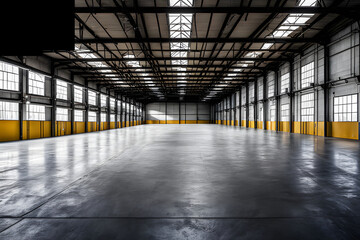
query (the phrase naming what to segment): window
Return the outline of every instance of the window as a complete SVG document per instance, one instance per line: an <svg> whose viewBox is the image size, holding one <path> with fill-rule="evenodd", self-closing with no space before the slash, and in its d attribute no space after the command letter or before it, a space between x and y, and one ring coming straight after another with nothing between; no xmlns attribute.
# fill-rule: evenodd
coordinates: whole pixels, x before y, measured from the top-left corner
<svg viewBox="0 0 360 240"><path fill-rule="evenodd" d="M258 98L259 100L263 99L263 85L260 81L258 87ZM238 105L238 96L236 96L236 101Z"/></svg>
<svg viewBox="0 0 360 240"><path fill-rule="evenodd" d="M110 98L110 107L111 109L115 109L115 99L114 98Z"/></svg>
<svg viewBox="0 0 360 240"><path fill-rule="evenodd" d="M121 108L121 102L119 99L117 102L117 107L119 115L120 114Z"/></svg>
<svg viewBox="0 0 360 240"><path fill-rule="evenodd" d="M309 87L310 85L310 83L314 83L314 62L311 62L311 63L304 65L301 69L301 86L302 88Z"/></svg>
<svg viewBox="0 0 360 240"><path fill-rule="evenodd" d="M286 93L286 89L290 90L289 89L289 83L290 77L290 73L286 73L282 75L281 78L281 93Z"/></svg>
<svg viewBox="0 0 360 240"><path fill-rule="evenodd" d="M275 85L274 80L272 80L268 82L268 97L270 97L274 96L274 83Z"/></svg>
<svg viewBox="0 0 360 240"><path fill-rule="evenodd" d="M285 104L281 105L281 121L285 122L289 121L289 104Z"/></svg>
<svg viewBox="0 0 360 240"><path fill-rule="evenodd" d="M103 94L101 94L100 99L101 97L100 101L101 99L101 107L106 107L107 105L107 96Z"/></svg>
<svg viewBox="0 0 360 240"><path fill-rule="evenodd" d="M107 122L107 113L101 113L101 122Z"/></svg>
<svg viewBox="0 0 360 240"><path fill-rule="evenodd" d="M57 96L55 96L59 99L67 100L67 83L63 81L59 80L57 80L57 86L56 84L57 88L56 90Z"/></svg>
<svg viewBox="0 0 360 240"><path fill-rule="evenodd" d="M74 121L77 122L82 122L84 121L84 117L82 116L84 116L84 112L80 110L75 110L74 113Z"/></svg>
<svg viewBox="0 0 360 240"><path fill-rule="evenodd" d="M19 120L19 104L17 103L0 101L0 120Z"/></svg>
<svg viewBox="0 0 360 240"><path fill-rule="evenodd" d="M69 117L68 119L68 109L62 108L57 108L56 111L56 121L68 121Z"/></svg>
<svg viewBox="0 0 360 240"><path fill-rule="evenodd" d="M115 114L110 114L110 122L115 122Z"/></svg>
<svg viewBox="0 0 360 240"><path fill-rule="evenodd" d="M83 88L78 86L74 86L74 101L77 102L82 103L83 101Z"/></svg>
<svg viewBox="0 0 360 240"><path fill-rule="evenodd" d="M270 121L276 121L276 107L273 102L273 105L270 106Z"/></svg>
<svg viewBox="0 0 360 240"><path fill-rule="evenodd" d="M349 122L353 121L357 121L357 107L358 109L357 100L357 94L353 94L353 95L342 96L338 97L334 97L334 121L337 122L343 122L347 121Z"/></svg>
<svg viewBox="0 0 360 240"><path fill-rule="evenodd" d="M310 93L301 96L301 121L304 122L310 122L314 121L314 93Z"/></svg>
<svg viewBox="0 0 360 240"><path fill-rule="evenodd" d="M42 96L44 95L45 83L45 76L37 73L31 72L29 72L28 87L29 94L42 95Z"/></svg>
<svg viewBox="0 0 360 240"><path fill-rule="evenodd" d="M0 62L0 89L10 90L14 91L18 91L19 89L19 68L15 66L2 62Z"/></svg>
<svg viewBox="0 0 360 240"><path fill-rule="evenodd" d="M88 114L88 122L97 122L97 112L91 111L89 111Z"/></svg>
<svg viewBox="0 0 360 240"><path fill-rule="evenodd" d="M93 106L97 105L96 97L96 93L92 91L89 90L88 93L88 104L91 105L95 105Z"/></svg>
<svg viewBox="0 0 360 240"><path fill-rule="evenodd" d="M252 83L251 85L250 83L249 90L249 101L252 102L254 101L254 83Z"/></svg>
<svg viewBox="0 0 360 240"><path fill-rule="evenodd" d="M258 121L263 121L263 107L259 107L259 114L257 116Z"/></svg>
<svg viewBox="0 0 360 240"><path fill-rule="evenodd" d="M45 106L29 104L27 105L26 106L27 116L27 120L44 121L45 121Z"/></svg>
<svg viewBox="0 0 360 240"><path fill-rule="evenodd" d="M252 121L254 120L254 106L252 105L250 106L249 107L249 120Z"/></svg>

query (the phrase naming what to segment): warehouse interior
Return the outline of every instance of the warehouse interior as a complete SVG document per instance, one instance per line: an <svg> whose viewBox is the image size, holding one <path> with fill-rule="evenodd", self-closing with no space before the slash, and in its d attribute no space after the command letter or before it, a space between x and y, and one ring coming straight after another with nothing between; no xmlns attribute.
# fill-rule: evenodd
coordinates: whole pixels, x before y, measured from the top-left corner
<svg viewBox="0 0 360 240"><path fill-rule="evenodd" d="M0 55L0 239L278 239L360 239L360 141L359 128L360 58L360 2L355 0L96 0L74 0L74 50L47 50L38 55Z"/></svg>

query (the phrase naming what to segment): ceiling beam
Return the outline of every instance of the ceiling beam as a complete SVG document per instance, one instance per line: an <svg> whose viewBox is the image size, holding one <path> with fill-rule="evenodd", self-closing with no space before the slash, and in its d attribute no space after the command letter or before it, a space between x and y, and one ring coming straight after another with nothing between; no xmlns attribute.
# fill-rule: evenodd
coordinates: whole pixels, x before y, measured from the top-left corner
<svg viewBox="0 0 360 240"><path fill-rule="evenodd" d="M209 60L214 61L264 61L273 61L280 62L289 61L289 59L287 58L264 58L260 57L252 58L248 57L234 58L212 58L192 57L156 57L151 59L159 61L183 60L194 61L205 61ZM147 58L120 58L122 59L116 58L93 58L73 59L67 58L69 59L54 59L54 62L62 63L67 62L91 62L112 61L119 61L123 62L138 61L147 61ZM170 66L177 67L185 67L182 65L172 65Z"/></svg>
<svg viewBox="0 0 360 240"><path fill-rule="evenodd" d="M247 51L266 52L279 52L284 53L282 52L295 53L301 53L301 51L297 49L269 49L251 48L244 48L243 51ZM208 49L199 50L193 49L186 49L188 50L182 49L178 49L180 50L176 50L176 52L188 52L193 53L208 52L212 52L212 50ZM167 49L151 49L151 52L171 52L175 50ZM128 49L110 49L108 50L112 51L129 52L130 50ZM217 51L226 52L233 51L233 49L227 49L223 48L221 49L214 49ZM45 50L44 53L52 53L55 51L51 50ZM142 51L141 49L135 48L130 51ZM62 50L58 51L56 52L68 52L67 50L61 51Z"/></svg>
<svg viewBox="0 0 360 240"><path fill-rule="evenodd" d="M73 75L80 75L84 77L95 76L103 75L105 73L99 72L90 72L91 69L88 69L87 72L72 72ZM166 70L160 72L166 75L163 76L170 76L165 74L183 73L201 73L201 71L164 71ZM137 74L150 73L146 71L133 71L128 73ZM223 72L221 71L206 71L206 73L213 74L213 73L218 74ZM259 70L252 72L250 73L261 73L261 71L257 71ZM154 75L149 75L146 77L154 77ZM248 72L234 72L236 73L246 73ZM230 71L227 72L230 73L235 73L231 71ZM109 74L113 74L113 73L107 73ZM188 76L187 74L186 76ZM212 76L211 74L210 76Z"/></svg>
<svg viewBox="0 0 360 240"><path fill-rule="evenodd" d="M359 10L359 7L340 7L336 8L332 7L185 7L125 7L75 7L75 12L78 13L145 13L176 13L180 14L193 13L230 13L234 14L255 13L298 13L309 13L309 14L326 13L324 14L333 13L346 15L350 14L350 18L357 11Z"/></svg>
<svg viewBox="0 0 360 240"><path fill-rule="evenodd" d="M183 80L189 82L193 81L198 82L202 81L209 82L234 82L238 81L251 80L255 79L254 76L245 77L245 76L241 78L234 78L230 80L222 80L211 78L213 79L203 79L205 80L197 79L171 79L163 80L166 82L181 81ZM88 79L89 82L98 82L109 83L109 84L112 82L122 82L126 83L125 81L133 83L142 83L143 81L144 85L146 82L154 83L155 82L160 82L162 81L157 79L147 80L130 80L132 81L126 80L107 80L99 78L97 79Z"/></svg>
<svg viewBox="0 0 360 240"><path fill-rule="evenodd" d="M143 42L156 43L169 43L188 42L217 43L319 43L319 39L313 38L145 38L141 39L137 38L89 38L87 39L75 39L75 43L91 44L102 43L102 44L107 43L139 43Z"/></svg>
<svg viewBox="0 0 360 240"><path fill-rule="evenodd" d="M92 70L113 70L113 68L105 67L91 67L85 66L87 67L71 66L67 66L60 69L77 70L83 70L87 71ZM158 65L161 67L165 67L164 68L168 67L195 68L209 68L207 67L214 68L223 67L223 65L184 65L180 66L172 65ZM252 66L245 67L237 66L228 67L231 69L244 69L255 70L253 69L260 70L264 70L265 68L264 67ZM151 69L151 67L145 66L143 67L125 67L127 68L118 67L118 69L130 70L134 70ZM134 71L130 73L141 73L143 72L150 73L152 72L144 71ZM188 70L184 72L193 72ZM181 71L172 71L175 72L183 72ZM168 72L166 70L162 70L160 71L164 71ZM195 72L200 72L198 71L192 71ZM216 72L220 72L218 71L213 71Z"/></svg>

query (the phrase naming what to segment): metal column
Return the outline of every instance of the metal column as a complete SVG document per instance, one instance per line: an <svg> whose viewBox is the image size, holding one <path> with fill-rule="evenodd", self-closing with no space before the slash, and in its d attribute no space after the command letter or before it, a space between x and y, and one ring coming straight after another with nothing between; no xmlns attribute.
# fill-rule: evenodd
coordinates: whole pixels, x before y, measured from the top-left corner
<svg viewBox="0 0 360 240"><path fill-rule="evenodd" d="M267 97L267 89L266 85L267 81L267 75L265 72L263 75L263 126L264 124L263 129L266 130L267 130L267 106L268 102Z"/></svg>
<svg viewBox="0 0 360 240"><path fill-rule="evenodd" d="M328 84L330 75L329 70L329 47L325 45L324 46L324 88L323 86L324 94L324 137L327 137L328 135L327 126L328 128L329 114L329 89Z"/></svg>
<svg viewBox="0 0 360 240"><path fill-rule="evenodd" d="M245 104L246 108L246 128L250 127L249 126L249 85L250 84L246 83L246 106Z"/></svg>
<svg viewBox="0 0 360 240"><path fill-rule="evenodd" d="M290 104L289 109L289 132L292 133L293 131L293 122L294 118L293 113L293 93L294 77L293 66L293 62L291 61L289 62L290 68L289 66L290 74L289 72L290 77L289 82L289 92L288 94L290 98L289 101Z"/></svg>
<svg viewBox="0 0 360 240"><path fill-rule="evenodd" d="M258 86L257 82L257 78L254 82L254 128L257 129L257 106L258 108L257 103L257 97L258 91L257 86Z"/></svg>
<svg viewBox="0 0 360 240"><path fill-rule="evenodd" d="M88 92L88 82L86 79L85 82L84 96L85 104L85 114L84 118L85 122L85 132L88 132L88 121L89 109Z"/></svg>
<svg viewBox="0 0 360 240"><path fill-rule="evenodd" d="M276 107L275 110L276 113L275 118L276 131L279 131L279 126L280 106L280 100L278 88L279 84L279 72L278 68L275 72L275 78L274 91Z"/></svg>

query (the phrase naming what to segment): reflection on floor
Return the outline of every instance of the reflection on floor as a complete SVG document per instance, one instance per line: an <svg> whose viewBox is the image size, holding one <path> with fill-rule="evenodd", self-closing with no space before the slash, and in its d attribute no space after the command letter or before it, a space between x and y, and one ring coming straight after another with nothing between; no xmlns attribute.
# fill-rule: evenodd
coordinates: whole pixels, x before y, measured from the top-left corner
<svg viewBox="0 0 360 240"><path fill-rule="evenodd" d="M360 239L360 150L359 141L282 133L217 125L143 125L131 128L45 139L6 143L0 144L0 239L196 239Z"/></svg>

